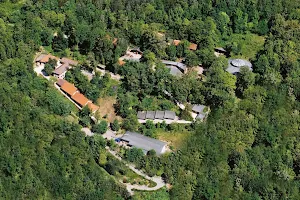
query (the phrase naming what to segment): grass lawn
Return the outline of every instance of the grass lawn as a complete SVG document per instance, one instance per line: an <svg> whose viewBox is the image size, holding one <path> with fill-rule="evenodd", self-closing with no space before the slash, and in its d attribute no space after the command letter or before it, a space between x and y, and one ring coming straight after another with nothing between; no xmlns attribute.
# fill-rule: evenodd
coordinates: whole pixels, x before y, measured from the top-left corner
<svg viewBox="0 0 300 200"><path fill-rule="evenodd" d="M134 200L168 200L170 199L169 194L165 188L163 188L156 191L135 191L134 196L131 198Z"/></svg>
<svg viewBox="0 0 300 200"><path fill-rule="evenodd" d="M158 139L163 141L168 142L169 146L172 146L174 150L180 149L185 142L191 135L191 133L187 131L175 131L167 132L162 130L158 130L156 133Z"/></svg>
<svg viewBox="0 0 300 200"><path fill-rule="evenodd" d="M97 104L98 104L100 108L99 108L98 112L100 116L98 117L102 118L106 115L107 117L105 118L109 121L107 122L112 122L116 119L121 120L121 117L117 116L116 115L114 105L116 102L116 97L111 96L109 97L100 98L97 100Z"/></svg>
<svg viewBox="0 0 300 200"><path fill-rule="evenodd" d="M265 40L265 37L254 34L249 34L234 34L226 41L221 42L220 46L226 46L226 44L234 44L232 43L240 44L241 48L241 55L232 55L233 58L242 58L249 59L254 58L258 51L259 51L263 48Z"/></svg>

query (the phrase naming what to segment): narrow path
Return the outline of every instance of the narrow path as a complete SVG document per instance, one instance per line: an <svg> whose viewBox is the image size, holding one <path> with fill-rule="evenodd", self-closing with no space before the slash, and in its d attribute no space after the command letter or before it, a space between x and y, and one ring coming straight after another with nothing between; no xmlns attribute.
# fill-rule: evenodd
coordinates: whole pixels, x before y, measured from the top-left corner
<svg viewBox="0 0 300 200"><path fill-rule="evenodd" d="M150 191L154 191L159 189L165 186L167 186L166 185L162 178L158 176L149 177L149 176L140 170L136 169L134 165L132 164L125 163L126 166L128 167L137 174L144 177L144 178L152 181L156 183L156 186L154 187L149 187L145 185L132 185L128 183L125 184L127 189L130 194L133 194L133 189L138 190ZM116 152L111 150L108 148L107 147L108 152L110 152L113 156L117 158L117 159L122 161L122 158L116 154Z"/></svg>

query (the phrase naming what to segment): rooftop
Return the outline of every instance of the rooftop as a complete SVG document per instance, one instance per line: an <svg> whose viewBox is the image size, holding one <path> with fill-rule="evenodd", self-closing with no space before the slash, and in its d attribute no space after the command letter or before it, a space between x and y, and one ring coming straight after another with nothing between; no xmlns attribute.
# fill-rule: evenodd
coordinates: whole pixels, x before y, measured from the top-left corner
<svg viewBox="0 0 300 200"><path fill-rule="evenodd" d="M252 71L252 65L249 61L241 59L229 59L228 62L228 69L227 67L226 71L232 74L235 74L240 72L240 68L244 66L249 68L250 71Z"/></svg>
<svg viewBox="0 0 300 200"><path fill-rule="evenodd" d="M146 119L155 119L155 111L147 111L146 114Z"/></svg>
<svg viewBox="0 0 300 200"><path fill-rule="evenodd" d="M60 60L62 63L63 63L75 66L78 64L78 61L75 61L71 59L64 57Z"/></svg>
<svg viewBox="0 0 300 200"><path fill-rule="evenodd" d="M155 114L155 119L164 119L164 116L165 112L163 111L156 111Z"/></svg>
<svg viewBox="0 0 300 200"><path fill-rule="evenodd" d="M165 111L164 119L169 119L174 120L176 116L175 112L173 111Z"/></svg>
<svg viewBox="0 0 300 200"><path fill-rule="evenodd" d="M153 149L154 150L155 150L158 155L163 154L165 150L166 143L159 140L154 139L149 137L147 137L138 133L132 132L127 131L122 137L121 139L128 142L129 145L138 148L142 149L142 150L147 152Z"/></svg>
<svg viewBox="0 0 300 200"><path fill-rule="evenodd" d="M146 118L146 112L140 111L138 111L137 116L138 119L145 120Z"/></svg>
<svg viewBox="0 0 300 200"><path fill-rule="evenodd" d="M82 107L86 106L89 102L92 102L88 99L82 94L78 92L74 94L71 98Z"/></svg>
<svg viewBox="0 0 300 200"><path fill-rule="evenodd" d="M62 85L66 82L68 82L66 80L62 79L57 79L59 80L55 83L59 86L62 87Z"/></svg>
<svg viewBox="0 0 300 200"><path fill-rule="evenodd" d="M170 74L174 76L182 76L183 74L177 67L170 65L165 66L169 69L170 69Z"/></svg>
<svg viewBox="0 0 300 200"><path fill-rule="evenodd" d="M44 55L46 54L43 54L39 56L36 60L36 62L47 63L48 63L50 59L54 59L58 61L60 59L50 54Z"/></svg>
<svg viewBox="0 0 300 200"><path fill-rule="evenodd" d="M181 41L179 40L173 40L173 44L176 46L178 46L179 45Z"/></svg>
<svg viewBox="0 0 300 200"><path fill-rule="evenodd" d="M194 106L193 104L192 111L193 111L197 113L205 113L203 111L206 106L205 105L195 104Z"/></svg>
<svg viewBox="0 0 300 200"><path fill-rule="evenodd" d="M187 70L185 69L187 68L185 64L178 62L163 60L160 61L163 63L163 64L175 66L183 70Z"/></svg>
<svg viewBox="0 0 300 200"><path fill-rule="evenodd" d="M65 81L63 85L62 84L61 89L69 95L71 96L75 94L77 92L78 92L77 88L72 84L67 81Z"/></svg>
<svg viewBox="0 0 300 200"><path fill-rule="evenodd" d="M63 64L57 68L52 72L55 74L60 75L66 72L67 72L67 71L69 68L69 64L67 63L65 63Z"/></svg>
<svg viewBox="0 0 300 200"><path fill-rule="evenodd" d="M95 113L99 108L100 107L96 105L90 102L89 101L88 106L92 113Z"/></svg>
<svg viewBox="0 0 300 200"><path fill-rule="evenodd" d="M191 43L188 48L191 50L195 50L193 51L197 50L197 44L193 43Z"/></svg>

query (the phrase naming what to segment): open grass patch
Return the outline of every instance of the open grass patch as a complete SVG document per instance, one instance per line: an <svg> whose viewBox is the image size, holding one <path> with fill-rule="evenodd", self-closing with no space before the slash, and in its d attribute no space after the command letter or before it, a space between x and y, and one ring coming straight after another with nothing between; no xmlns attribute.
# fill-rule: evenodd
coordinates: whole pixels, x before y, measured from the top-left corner
<svg viewBox="0 0 300 200"><path fill-rule="evenodd" d="M97 101L98 106L99 104L98 116L99 118L103 118L107 119L108 122L113 122L115 119L120 120L121 120L121 117L116 115L116 114L115 110L114 105L116 102L116 97L112 96L107 96L109 97L99 98Z"/></svg>
<svg viewBox="0 0 300 200"><path fill-rule="evenodd" d="M169 132L162 130L157 130L156 134L158 139L164 141L168 143L171 148L175 150L180 149L187 140L192 134L192 133L186 130L187 131L169 131Z"/></svg>
<svg viewBox="0 0 300 200"><path fill-rule="evenodd" d="M233 53L233 51L231 52L232 54L231 56L234 58L241 58L250 59L254 58L257 53L261 50L262 50L264 45L265 39L265 37L257 35L258 34L253 34L247 33L249 34L232 34L228 40L222 42L221 41L220 46L226 47L224 46L235 46L235 48L239 49L237 54Z"/></svg>

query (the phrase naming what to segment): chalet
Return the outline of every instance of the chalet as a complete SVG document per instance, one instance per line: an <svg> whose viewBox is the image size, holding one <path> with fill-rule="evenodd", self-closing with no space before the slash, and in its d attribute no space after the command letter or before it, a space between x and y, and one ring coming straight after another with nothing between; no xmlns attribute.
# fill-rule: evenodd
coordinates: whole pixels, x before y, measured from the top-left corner
<svg viewBox="0 0 300 200"><path fill-rule="evenodd" d="M55 60L56 60L58 65L59 61L59 58L56 57L50 54L41 54L36 60L37 67L38 66L43 66L47 63L48 63L50 59Z"/></svg>
<svg viewBox="0 0 300 200"><path fill-rule="evenodd" d="M151 150L155 150L156 154L159 155L160 155L166 152L166 149L167 143L163 142L159 140L148 137L138 133L132 132L127 131L120 139L123 142L129 147L135 147L143 150L144 154L148 154L146 153Z"/></svg>
<svg viewBox="0 0 300 200"><path fill-rule="evenodd" d="M228 66L226 70L228 72L235 75L239 74L240 72L241 67L245 67L249 68L250 71L254 70L252 69L252 65L249 61L242 59L229 59L228 62Z"/></svg>

